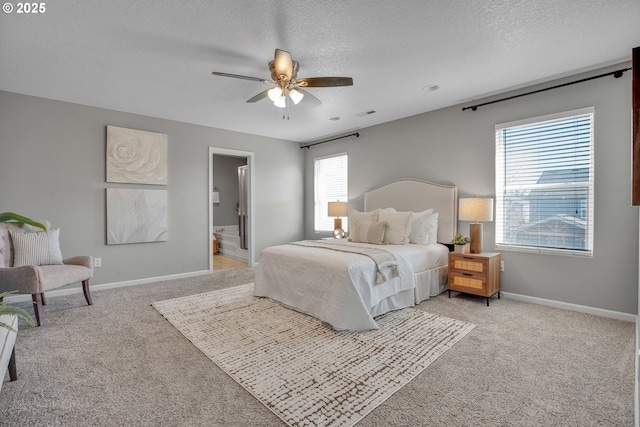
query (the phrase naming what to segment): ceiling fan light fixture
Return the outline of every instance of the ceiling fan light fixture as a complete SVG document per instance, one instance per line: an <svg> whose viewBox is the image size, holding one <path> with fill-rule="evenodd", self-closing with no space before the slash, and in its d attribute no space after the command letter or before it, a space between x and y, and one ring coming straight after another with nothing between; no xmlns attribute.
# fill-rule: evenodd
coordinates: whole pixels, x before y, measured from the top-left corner
<svg viewBox="0 0 640 427"><path fill-rule="evenodd" d="M286 106L286 97L282 96L275 100L274 103L275 106L281 108L285 108Z"/></svg>
<svg viewBox="0 0 640 427"><path fill-rule="evenodd" d="M255 103L267 97L279 108L285 108L287 105L287 95L295 105L300 103L307 94L306 98L321 103L313 94L304 91L302 88L310 88L352 86L354 80L350 77L317 77L298 79L299 63L293 60L290 53L280 49L276 49L273 60L268 63L268 67L271 74L271 80L267 80L260 78L235 74L213 71L213 75L260 82L274 85L274 87L260 92L246 101L248 103Z"/></svg>
<svg viewBox="0 0 640 427"><path fill-rule="evenodd" d="M278 86L275 86L267 92L268 96L271 101L275 102L280 98L282 97L283 93L282 89Z"/></svg>
<svg viewBox="0 0 640 427"><path fill-rule="evenodd" d="M304 95L303 93L295 89L290 89L288 93L290 97L296 106L302 99L303 99Z"/></svg>

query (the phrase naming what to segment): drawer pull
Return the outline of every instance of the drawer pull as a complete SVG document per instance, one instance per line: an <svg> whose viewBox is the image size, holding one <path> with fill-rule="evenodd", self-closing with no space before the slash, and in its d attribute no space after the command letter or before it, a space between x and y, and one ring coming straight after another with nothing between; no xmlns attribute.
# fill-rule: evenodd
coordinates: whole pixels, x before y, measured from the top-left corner
<svg viewBox="0 0 640 427"><path fill-rule="evenodd" d="M473 276L473 274L469 273L463 273L465 272L461 273L465 276Z"/></svg>

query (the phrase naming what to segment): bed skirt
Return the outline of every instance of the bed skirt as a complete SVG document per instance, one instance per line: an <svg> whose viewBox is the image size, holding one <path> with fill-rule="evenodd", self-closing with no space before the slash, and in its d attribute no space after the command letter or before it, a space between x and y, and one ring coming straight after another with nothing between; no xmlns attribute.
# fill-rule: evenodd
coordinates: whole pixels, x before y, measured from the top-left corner
<svg viewBox="0 0 640 427"><path fill-rule="evenodd" d="M372 318L390 311L413 306L433 296L436 296L443 292L447 289L448 271L448 266L447 265L420 272L414 274L415 288L400 292L384 299L370 309Z"/></svg>

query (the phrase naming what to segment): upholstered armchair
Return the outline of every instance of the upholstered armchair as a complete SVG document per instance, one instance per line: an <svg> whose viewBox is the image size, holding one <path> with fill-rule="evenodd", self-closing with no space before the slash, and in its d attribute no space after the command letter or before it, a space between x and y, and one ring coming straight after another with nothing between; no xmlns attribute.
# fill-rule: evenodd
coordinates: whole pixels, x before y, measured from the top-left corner
<svg viewBox="0 0 640 427"><path fill-rule="evenodd" d="M0 292L9 291L16 291L21 294L31 294L34 305L35 320L39 327L42 323L43 305L46 305L45 292L57 288L78 282L82 282L82 287L87 304L92 305L92 301L89 288L89 281L93 276L93 261L91 256L79 256L63 259L59 247L59 229L50 230L50 224L44 220L47 231L28 225L15 222L0 223Z"/></svg>

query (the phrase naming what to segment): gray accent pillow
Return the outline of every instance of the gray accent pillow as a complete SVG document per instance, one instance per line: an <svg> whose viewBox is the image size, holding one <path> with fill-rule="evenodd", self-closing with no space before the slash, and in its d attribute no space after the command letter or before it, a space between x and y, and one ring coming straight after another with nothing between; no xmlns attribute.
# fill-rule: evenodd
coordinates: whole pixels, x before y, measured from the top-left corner
<svg viewBox="0 0 640 427"><path fill-rule="evenodd" d="M379 222L357 221L355 226L351 231L349 241L360 243L367 243L380 245L384 244L385 234L388 224L385 222Z"/></svg>

